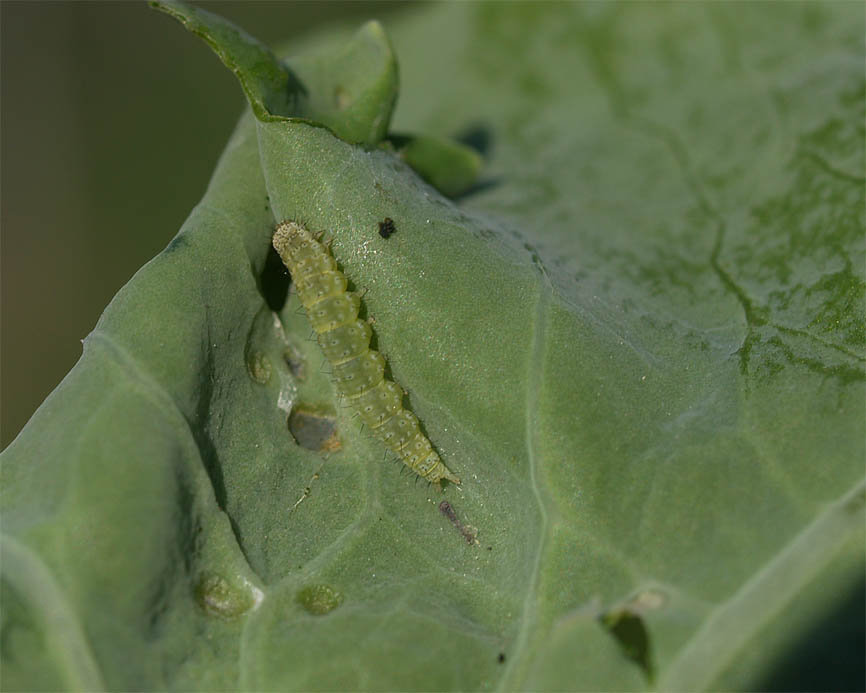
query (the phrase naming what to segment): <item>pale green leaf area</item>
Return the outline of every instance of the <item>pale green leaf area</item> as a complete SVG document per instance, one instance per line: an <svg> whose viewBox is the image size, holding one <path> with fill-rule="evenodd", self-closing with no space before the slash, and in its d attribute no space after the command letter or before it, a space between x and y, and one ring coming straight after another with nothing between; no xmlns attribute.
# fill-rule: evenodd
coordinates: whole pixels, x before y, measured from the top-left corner
<svg viewBox="0 0 866 693"><path fill-rule="evenodd" d="M256 114L243 116L202 199L173 242L118 293L85 343L84 356L2 456L2 685L4 689L349 690L750 690L769 685L790 656L863 585L866 319L864 315L864 7L859 3L613 4L479 4L424 6L387 26L309 38L313 56L281 64L252 39L201 13L197 27L240 79ZM274 224L296 219L324 235L373 324L374 344L460 486L430 487L396 462L337 396L308 323L269 247ZM480 148L485 168L472 188L467 166L455 166L449 200L420 177L449 192L448 145L417 165L385 138L397 88L396 57L401 65L396 130L426 134L418 146L455 136ZM855 645L845 656L862 678L862 653ZM377 233L385 217L397 228L389 239Z"/></svg>

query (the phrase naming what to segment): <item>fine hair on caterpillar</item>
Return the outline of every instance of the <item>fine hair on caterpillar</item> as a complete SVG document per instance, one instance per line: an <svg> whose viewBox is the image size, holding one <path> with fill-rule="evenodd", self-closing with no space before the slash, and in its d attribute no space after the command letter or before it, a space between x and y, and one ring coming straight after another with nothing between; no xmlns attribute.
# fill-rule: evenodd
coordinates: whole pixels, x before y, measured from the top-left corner
<svg viewBox="0 0 866 693"><path fill-rule="evenodd" d="M439 485L443 479L456 484L461 482L445 465L427 437L420 429L418 419L402 405L403 391L396 383L385 378L386 362L381 353L370 348L372 333L369 323L358 318L361 303L358 294L347 290L347 279L338 268L329 248L324 245L299 222L283 221L276 227L272 244L288 269L326 360L331 364L333 378L339 392L377 438L398 455L403 463L424 479Z"/></svg>

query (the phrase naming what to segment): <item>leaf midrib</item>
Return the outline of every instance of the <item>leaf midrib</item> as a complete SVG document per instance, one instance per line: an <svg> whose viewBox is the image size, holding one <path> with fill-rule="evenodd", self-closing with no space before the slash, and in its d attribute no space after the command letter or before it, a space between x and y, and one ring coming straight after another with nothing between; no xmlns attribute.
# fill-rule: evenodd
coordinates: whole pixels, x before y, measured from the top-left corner
<svg viewBox="0 0 866 693"><path fill-rule="evenodd" d="M657 690L705 690L710 686L754 636L780 612L828 565L851 536L863 527L866 502L866 480L859 480L853 487L821 512L734 594L728 600L717 606L663 674L657 685Z"/></svg>

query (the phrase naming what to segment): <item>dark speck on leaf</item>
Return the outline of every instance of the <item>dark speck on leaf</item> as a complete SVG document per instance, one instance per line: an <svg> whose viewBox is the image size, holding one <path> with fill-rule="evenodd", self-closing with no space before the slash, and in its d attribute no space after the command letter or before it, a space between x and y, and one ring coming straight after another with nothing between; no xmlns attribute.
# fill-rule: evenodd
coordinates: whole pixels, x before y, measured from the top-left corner
<svg viewBox="0 0 866 693"><path fill-rule="evenodd" d="M188 241L185 236L178 235L174 237L168 245L165 250L166 253L174 252L188 245Z"/></svg>
<svg viewBox="0 0 866 693"><path fill-rule="evenodd" d="M396 227L393 221L390 217L386 217L383 221L379 222L379 235L385 239L389 238L392 234L396 232Z"/></svg>
<svg viewBox="0 0 866 693"><path fill-rule="evenodd" d="M498 661L500 664L505 662L506 657L504 653L499 653L498 657Z"/></svg>
<svg viewBox="0 0 866 693"><path fill-rule="evenodd" d="M476 543L475 538L471 531L462 525L458 518L455 510L447 500L444 500L440 503L439 508L440 512L448 518L451 522L461 533L469 545Z"/></svg>

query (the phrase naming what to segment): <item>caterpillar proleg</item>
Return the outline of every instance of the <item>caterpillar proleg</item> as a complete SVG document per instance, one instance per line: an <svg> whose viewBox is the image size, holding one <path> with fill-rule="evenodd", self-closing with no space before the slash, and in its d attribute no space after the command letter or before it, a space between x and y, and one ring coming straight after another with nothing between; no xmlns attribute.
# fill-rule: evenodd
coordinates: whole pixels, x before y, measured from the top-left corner
<svg viewBox="0 0 866 693"><path fill-rule="evenodd" d="M337 387L377 438L398 455L405 464L423 478L439 485L443 478L458 485L460 481L444 464L427 437L420 431L418 418L402 406L403 391L397 384L384 378L385 358L377 351L370 349L371 329L366 322L358 318L360 298L347 290L346 278L338 269L329 249L320 243L301 223L284 221L277 226L272 244L288 269L326 359L330 362Z"/></svg>

